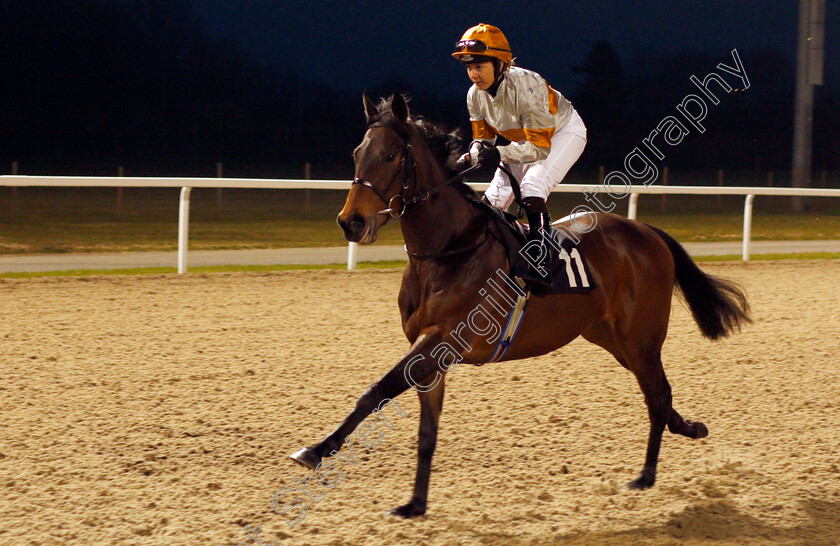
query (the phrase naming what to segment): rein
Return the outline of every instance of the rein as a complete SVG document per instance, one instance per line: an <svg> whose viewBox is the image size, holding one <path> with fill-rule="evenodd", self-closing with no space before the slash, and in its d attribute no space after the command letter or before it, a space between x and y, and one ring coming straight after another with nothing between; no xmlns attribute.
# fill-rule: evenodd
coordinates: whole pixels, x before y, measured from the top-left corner
<svg viewBox="0 0 840 546"><path fill-rule="evenodd" d="M523 217L525 208L522 200L520 184L518 180L506 163L500 163L498 168L507 175L514 195L515 201L519 208L517 218L520 219Z"/></svg>
<svg viewBox="0 0 840 546"><path fill-rule="evenodd" d="M425 254L409 252L406 245L406 252L413 258L420 260L441 259L469 252L476 250L485 244L491 235L489 224L485 230L485 236L481 241L469 247L445 252L438 254Z"/></svg>

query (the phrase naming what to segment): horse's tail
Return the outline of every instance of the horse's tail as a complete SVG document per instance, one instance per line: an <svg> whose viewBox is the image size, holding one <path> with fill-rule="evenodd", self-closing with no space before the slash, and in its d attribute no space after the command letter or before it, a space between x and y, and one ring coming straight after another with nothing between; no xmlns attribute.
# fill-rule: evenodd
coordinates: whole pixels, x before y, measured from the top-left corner
<svg viewBox="0 0 840 546"><path fill-rule="evenodd" d="M676 287L687 303L703 335L708 338L714 340L727 336L735 330L740 330L741 326L751 322L749 315L749 305L743 288L737 283L704 273L694 262L683 247L673 238L662 230L648 225L666 244L670 250L675 263Z"/></svg>

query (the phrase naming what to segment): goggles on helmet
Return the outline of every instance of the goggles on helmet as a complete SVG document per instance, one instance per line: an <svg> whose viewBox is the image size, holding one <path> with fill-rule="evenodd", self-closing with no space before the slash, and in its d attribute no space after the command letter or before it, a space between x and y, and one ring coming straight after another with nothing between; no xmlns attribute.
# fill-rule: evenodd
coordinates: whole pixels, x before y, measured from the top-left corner
<svg viewBox="0 0 840 546"><path fill-rule="evenodd" d="M490 47L480 40L468 39L458 41L455 46L455 53L461 52L478 53L486 52L488 50L502 51L510 53L510 50Z"/></svg>

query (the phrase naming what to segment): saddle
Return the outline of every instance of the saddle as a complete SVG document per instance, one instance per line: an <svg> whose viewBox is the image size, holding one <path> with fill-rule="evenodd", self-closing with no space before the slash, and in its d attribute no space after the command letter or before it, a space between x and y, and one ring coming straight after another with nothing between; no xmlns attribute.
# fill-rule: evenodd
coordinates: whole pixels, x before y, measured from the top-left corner
<svg viewBox="0 0 840 546"><path fill-rule="evenodd" d="M551 265L550 277L552 283L530 283L528 287L533 295L540 296L559 294L586 294L596 288L584 257L572 239L559 230L553 229L550 252L556 253L558 258L548 261ZM525 255L530 249L524 249L529 243L527 238L529 230L528 226L517 221L515 216L479 200L472 202L490 221L496 228L495 232L499 234L499 241L504 246L511 269L511 275L515 276L517 271L523 271L529 266L528 259Z"/></svg>

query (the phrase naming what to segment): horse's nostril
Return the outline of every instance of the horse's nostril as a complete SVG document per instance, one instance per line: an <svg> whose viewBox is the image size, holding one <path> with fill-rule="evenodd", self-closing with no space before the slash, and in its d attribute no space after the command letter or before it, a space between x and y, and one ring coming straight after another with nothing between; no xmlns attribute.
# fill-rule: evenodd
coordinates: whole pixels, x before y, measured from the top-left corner
<svg viewBox="0 0 840 546"><path fill-rule="evenodd" d="M357 215L352 215L348 222L348 226L351 232L357 233L364 229L365 225L365 220L361 216Z"/></svg>
<svg viewBox="0 0 840 546"><path fill-rule="evenodd" d="M340 214L337 219L338 223L348 237L353 236L359 236L366 226L366 221L360 214L353 214L348 217L343 219Z"/></svg>

